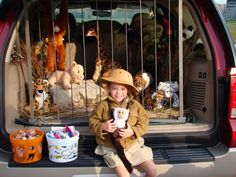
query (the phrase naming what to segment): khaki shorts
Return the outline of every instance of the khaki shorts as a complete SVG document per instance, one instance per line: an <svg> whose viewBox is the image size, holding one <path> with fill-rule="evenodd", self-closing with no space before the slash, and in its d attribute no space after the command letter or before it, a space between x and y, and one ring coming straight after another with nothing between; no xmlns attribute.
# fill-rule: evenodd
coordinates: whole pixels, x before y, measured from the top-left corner
<svg viewBox="0 0 236 177"><path fill-rule="evenodd" d="M153 158L153 156L152 149L144 145L144 140L143 138L139 138L137 142L128 149L126 149L124 150L126 157L132 165L132 166L136 166L144 162L145 161L154 159ZM124 165L122 161L119 157L117 153L116 149L102 146L103 145L98 145L95 150L95 153L98 155L102 155L104 158L104 160L109 167L112 168L120 166L124 166Z"/></svg>

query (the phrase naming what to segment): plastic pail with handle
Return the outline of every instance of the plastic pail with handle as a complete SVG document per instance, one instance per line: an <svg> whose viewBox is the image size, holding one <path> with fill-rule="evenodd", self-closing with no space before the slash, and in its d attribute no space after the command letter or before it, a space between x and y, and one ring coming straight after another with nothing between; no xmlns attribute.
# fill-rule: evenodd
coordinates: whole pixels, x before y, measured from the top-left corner
<svg viewBox="0 0 236 177"><path fill-rule="evenodd" d="M56 139L49 136L49 132L47 133L46 134L47 144L48 142L49 159L54 162L60 163L69 162L75 160L78 156L78 147L79 133L76 129L75 131L75 136L69 138L63 139Z"/></svg>
<svg viewBox="0 0 236 177"><path fill-rule="evenodd" d="M10 134L10 140L12 148L12 156L14 161L18 163L23 163L23 164L36 162L42 159L42 144L44 136L44 134L43 132L39 130L35 130L37 136L33 138L29 139L16 139L15 137L17 133L18 132L14 132ZM23 130L22 131L26 132L29 130Z"/></svg>

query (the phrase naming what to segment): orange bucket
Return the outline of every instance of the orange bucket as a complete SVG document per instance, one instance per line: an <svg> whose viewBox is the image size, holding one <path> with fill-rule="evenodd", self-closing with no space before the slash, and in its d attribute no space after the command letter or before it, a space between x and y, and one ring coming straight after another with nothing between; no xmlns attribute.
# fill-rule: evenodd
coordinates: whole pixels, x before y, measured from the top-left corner
<svg viewBox="0 0 236 177"><path fill-rule="evenodd" d="M35 138L23 140L21 139L16 139L15 136L17 133L18 132L14 132L10 134L10 140L12 148L12 152L13 160L18 163L22 163L24 164L36 162L42 159L42 144L44 136L44 134L43 132L39 130L35 130L36 134L40 136L35 137ZM25 132L27 132L27 130L22 130Z"/></svg>

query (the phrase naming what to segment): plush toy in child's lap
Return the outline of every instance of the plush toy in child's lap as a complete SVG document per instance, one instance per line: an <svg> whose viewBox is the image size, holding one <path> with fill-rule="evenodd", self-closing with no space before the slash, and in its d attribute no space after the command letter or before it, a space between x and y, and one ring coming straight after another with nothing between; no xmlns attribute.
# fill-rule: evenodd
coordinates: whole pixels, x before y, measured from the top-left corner
<svg viewBox="0 0 236 177"><path fill-rule="evenodd" d="M129 109L127 109L118 107L114 109L113 114L114 122L117 126L119 128L125 128L127 120L128 120L129 113Z"/></svg>
<svg viewBox="0 0 236 177"><path fill-rule="evenodd" d="M131 172L133 171L132 165L131 164L126 157L124 153L124 149L121 145L119 139L121 138L117 132L122 128L126 128L127 127L126 124L129 117L129 109L117 107L113 111L113 116L114 122L117 126L117 128L113 134L112 135L111 139L117 151L117 153L122 160L128 171Z"/></svg>

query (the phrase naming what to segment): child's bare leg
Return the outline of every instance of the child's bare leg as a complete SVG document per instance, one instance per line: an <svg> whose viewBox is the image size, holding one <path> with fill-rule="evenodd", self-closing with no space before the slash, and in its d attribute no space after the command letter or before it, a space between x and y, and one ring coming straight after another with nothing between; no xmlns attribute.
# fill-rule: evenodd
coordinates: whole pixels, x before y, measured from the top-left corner
<svg viewBox="0 0 236 177"><path fill-rule="evenodd" d="M144 170L146 174L145 177L157 177L157 169L156 165L153 160L148 160L142 163L143 164L137 165L140 167Z"/></svg>
<svg viewBox="0 0 236 177"><path fill-rule="evenodd" d="M115 167L114 169L118 177L130 177L130 175L126 168L124 167L126 166L118 166L120 167Z"/></svg>

